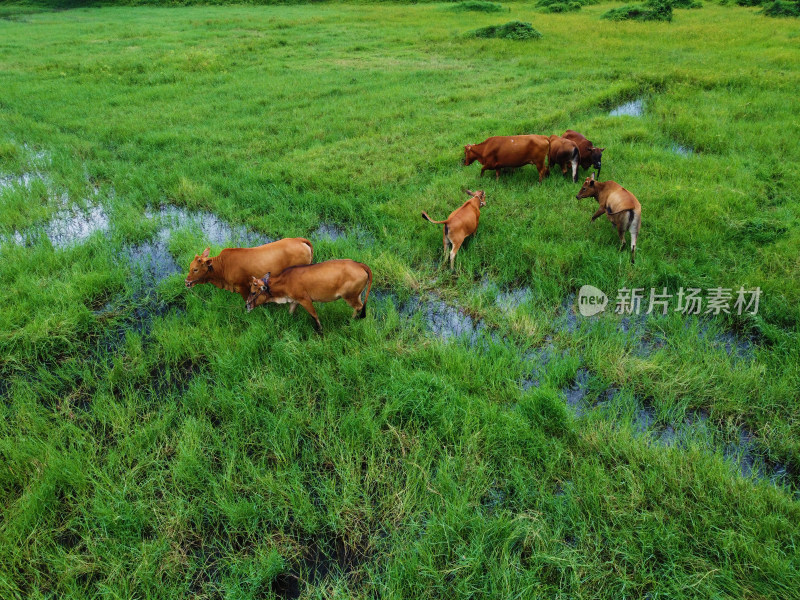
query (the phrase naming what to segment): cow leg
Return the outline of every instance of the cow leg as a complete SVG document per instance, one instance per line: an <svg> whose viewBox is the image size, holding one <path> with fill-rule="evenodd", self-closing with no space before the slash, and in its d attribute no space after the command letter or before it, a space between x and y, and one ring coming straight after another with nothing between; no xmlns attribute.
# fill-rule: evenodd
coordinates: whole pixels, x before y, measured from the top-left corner
<svg viewBox="0 0 800 600"><path fill-rule="evenodd" d="M447 235L447 226L446 224L443 228L443 249L445 254L447 254L448 250L448 243L449 241Z"/></svg>
<svg viewBox="0 0 800 600"><path fill-rule="evenodd" d="M498 181L500 176L500 168L496 168L498 169L495 169L496 179L496 181Z"/></svg>
<svg viewBox="0 0 800 600"><path fill-rule="evenodd" d="M293 315L298 304L298 303L293 301L290 303L289 310L289 314L292 315Z"/></svg>
<svg viewBox="0 0 800 600"><path fill-rule="evenodd" d="M482 166L481 172L480 173L480 177L482 177L484 173L484 172L487 168L486 166Z"/></svg>
<svg viewBox="0 0 800 600"><path fill-rule="evenodd" d="M635 265L635 258L636 244L639 230L641 222L641 213L634 215L633 223L632 223L630 228L631 240L631 263Z"/></svg>
<svg viewBox="0 0 800 600"><path fill-rule="evenodd" d="M459 240L451 240L452 244L452 248L449 257L450 261L450 265L451 271L454 267L454 261L455 257L463 242L463 239Z"/></svg>
<svg viewBox="0 0 800 600"><path fill-rule="evenodd" d="M356 318L361 310L363 306L360 296L361 296L361 290L355 294L343 297L344 299L354 310L352 318Z"/></svg>
<svg viewBox="0 0 800 600"><path fill-rule="evenodd" d="M312 302L310 298L306 297L306 298L296 301L311 315L315 322L315 327L318 333L322 334L322 328L321 323L315 310Z"/></svg>
<svg viewBox="0 0 800 600"><path fill-rule="evenodd" d="M620 241L620 246L619 251L623 251L626 243L625 238L625 229L621 221L617 224L617 230Z"/></svg>

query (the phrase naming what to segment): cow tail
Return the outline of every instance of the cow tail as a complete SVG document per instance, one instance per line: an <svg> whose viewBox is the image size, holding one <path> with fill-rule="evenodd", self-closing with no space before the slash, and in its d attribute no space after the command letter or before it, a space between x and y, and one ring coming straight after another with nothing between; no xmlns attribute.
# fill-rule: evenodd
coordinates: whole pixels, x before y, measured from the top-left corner
<svg viewBox="0 0 800 600"><path fill-rule="evenodd" d="M373 275L371 270L369 266L365 264L360 263L365 270L368 276L368 284L367 289L361 311L358 316L359 319L365 318L366 314L367 302L371 289L373 279Z"/></svg>
<svg viewBox="0 0 800 600"><path fill-rule="evenodd" d="M313 244L307 239L303 238L299 238L301 242L307 244L311 252L311 260L309 264L313 263L313 254L314 256Z"/></svg>
<svg viewBox="0 0 800 600"><path fill-rule="evenodd" d="M432 223L437 224L446 224L448 220L439 221L435 221L431 219L425 211L422 212L422 217Z"/></svg>
<svg viewBox="0 0 800 600"><path fill-rule="evenodd" d="M633 222L635 217L633 209L628 209L628 220L626 230L629 230Z"/></svg>
<svg viewBox="0 0 800 600"><path fill-rule="evenodd" d="M574 161L579 160L580 156L580 152L576 146L573 150L572 159Z"/></svg>

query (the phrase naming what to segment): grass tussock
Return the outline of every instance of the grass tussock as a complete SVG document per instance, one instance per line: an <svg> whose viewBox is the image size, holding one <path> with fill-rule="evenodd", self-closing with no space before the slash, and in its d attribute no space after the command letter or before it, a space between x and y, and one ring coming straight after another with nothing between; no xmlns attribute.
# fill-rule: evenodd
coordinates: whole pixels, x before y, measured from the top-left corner
<svg viewBox="0 0 800 600"><path fill-rule="evenodd" d="M493 25L477 29L469 33L470 37L483 38L490 38L505 39L519 41L540 39L542 35L538 30L534 29L531 23L518 21L511 21L501 25Z"/></svg>
<svg viewBox="0 0 800 600"><path fill-rule="evenodd" d="M536 6L540 8L542 12L553 13L562 13L579 11L583 6L591 4L596 4L598 0L585 0L569 1L565 2L564 0L537 0Z"/></svg>
<svg viewBox="0 0 800 600"><path fill-rule="evenodd" d="M663 21L668 22L672 21L672 11L673 7L670 0L651 0L642 4L631 4L611 9L600 16L603 19L614 21L632 20L639 21Z"/></svg>
<svg viewBox="0 0 800 600"><path fill-rule="evenodd" d="M451 10L461 12L478 12L493 13L505 10L501 4L482 0L466 0L468 1L458 2L450 7Z"/></svg>

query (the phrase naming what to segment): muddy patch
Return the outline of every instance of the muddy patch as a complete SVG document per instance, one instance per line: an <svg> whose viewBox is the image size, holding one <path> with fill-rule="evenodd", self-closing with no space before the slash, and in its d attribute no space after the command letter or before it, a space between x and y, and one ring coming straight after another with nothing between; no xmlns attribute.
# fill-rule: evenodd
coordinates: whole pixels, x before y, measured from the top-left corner
<svg viewBox="0 0 800 600"><path fill-rule="evenodd" d="M624 116L641 117L644 112L645 105L643 97L623 104L618 106L609 112L609 116Z"/></svg>
<svg viewBox="0 0 800 600"><path fill-rule="evenodd" d="M346 578L352 585L358 585L361 578L360 568L370 557L365 548L349 544L341 537L334 535L329 538L317 537L306 544L302 557L287 570L277 575L271 583L271 590L274 595L282 599L298 599L308 586L316 586L327 580L337 578Z"/></svg>

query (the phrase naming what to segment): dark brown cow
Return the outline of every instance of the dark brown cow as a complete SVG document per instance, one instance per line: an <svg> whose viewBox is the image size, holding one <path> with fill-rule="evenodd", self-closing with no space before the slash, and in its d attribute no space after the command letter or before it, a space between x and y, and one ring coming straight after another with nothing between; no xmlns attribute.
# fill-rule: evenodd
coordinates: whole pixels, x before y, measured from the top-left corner
<svg viewBox="0 0 800 600"><path fill-rule="evenodd" d="M250 291L250 277L262 275L266 272L279 273L291 266L310 264L313 258L313 247L310 241L304 238L288 238L253 248L233 248L223 249L218 256L209 257L209 247L200 255L196 255L189 268L189 273L185 281L186 288L190 288L197 284L210 283L216 287L240 294L246 301Z"/></svg>
<svg viewBox="0 0 800 600"><path fill-rule="evenodd" d="M554 135L549 138L550 145L549 150L549 166L551 171L554 165L561 167L562 175L567 175L567 165L571 166L573 184L577 182L577 170L580 154L577 145L572 141L559 136Z"/></svg>
<svg viewBox="0 0 800 600"><path fill-rule="evenodd" d="M572 130L568 130L560 137L573 141L577 146L580 153L580 166L585 169L593 167L597 169L597 178L600 174L602 154L605 148L596 148L591 141L581 134Z"/></svg>
<svg viewBox="0 0 800 600"><path fill-rule="evenodd" d="M266 274L261 280L253 276L250 280L249 295L246 302L248 313L255 307L267 302L282 303L290 303L290 313L293 313L298 304L302 305L313 318L318 332L322 334L322 327L312 302L330 302L342 298L354 309L353 317L364 318L366 314L366 305L371 288L373 276L370 268L365 264L347 259L338 259L310 265L291 267L276 275ZM366 292L363 303L359 297L366 288Z"/></svg>
<svg viewBox="0 0 800 600"><path fill-rule="evenodd" d="M597 182L593 173L584 183L576 197L578 199L590 197L596 198L599 204L599 208L591 218L592 222L605 213L610 221L615 225L621 242L620 251L624 250L625 242L624 232L629 229L631 237L631 263L635 263L636 242L641 223L641 206L638 200L634 195L614 181Z"/></svg>
<svg viewBox="0 0 800 600"><path fill-rule="evenodd" d="M433 221L426 212L422 211L422 217L432 223L437 224L444 224L443 233L443 241L444 251L447 252L448 242L453 246L450 255L450 267L453 268L455 257L465 238L475 233L478 226L480 214L480 208L486 205L485 194L482 190L476 191L464 190L471 198L450 214L446 220L440 221Z"/></svg>
<svg viewBox="0 0 800 600"><path fill-rule="evenodd" d="M482 165L481 176L486 169L495 170L497 180L499 179L500 169L521 167L530 164L535 165L539 174L539 183L548 173L547 167L545 163L549 150L549 142L548 137L540 135L521 135L517 136L497 136L491 137L479 144L465 144L465 154L464 165L469 166L476 160Z"/></svg>

